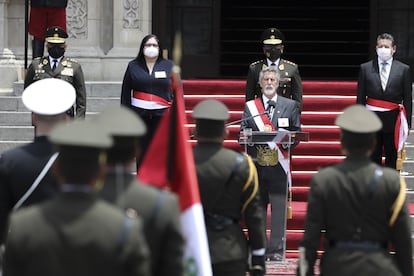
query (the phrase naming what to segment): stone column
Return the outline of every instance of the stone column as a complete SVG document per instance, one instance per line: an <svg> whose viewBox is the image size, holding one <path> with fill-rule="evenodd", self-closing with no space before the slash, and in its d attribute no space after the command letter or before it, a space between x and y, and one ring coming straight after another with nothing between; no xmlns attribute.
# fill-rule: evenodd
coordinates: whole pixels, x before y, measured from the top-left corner
<svg viewBox="0 0 414 276"><path fill-rule="evenodd" d="M107 53L104 63L104 80L122 80L128 61L132 60L137 55L142 38L146 35L151 32L151 0L113 0L113 46Z"/></svg>
<svg viewBox="0 0 414 276"><path fill-rule="evenodd" d="M7 30L8 24L7 20L8 18L7 7L9 0L0 0L0 52L1 50L0 55L7 46L7 34L8 34Z"/></svg>
<svg viewBox="0 0 414 276"><path fill-rule="evenodd" d="M138 51L140 42L144 36L151 32L151 0L114 0L114 44L114 48L107 54L122 57L127 57L132 58L136 56Z"/></svg>
<svg viewBox="0 0 414 276"><path fill-rule="evenodd" d="M13 1L13 5L11 5L10 0L0 0L0 77L0 95L10 95L13 91L13 83L18 80L22 80L24 73L24 59L16 59L16 55L20 55L20 57L24 57L24 26L24 12L22 17L21 12L24 8L24 1L20 0Z"/></svg>

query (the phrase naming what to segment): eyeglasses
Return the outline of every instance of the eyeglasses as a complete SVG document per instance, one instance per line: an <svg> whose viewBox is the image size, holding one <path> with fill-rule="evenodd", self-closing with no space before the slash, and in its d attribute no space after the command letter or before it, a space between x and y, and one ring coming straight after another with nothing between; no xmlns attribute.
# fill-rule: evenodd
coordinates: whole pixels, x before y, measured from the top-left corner
<svg viewBox="0 0 414 276"><path fill-rule="evenodd" d="M145 46L143 47L152 47L150 46L155 47L159 47L159 45L154 43L147 43L143 45Z"/></svg>

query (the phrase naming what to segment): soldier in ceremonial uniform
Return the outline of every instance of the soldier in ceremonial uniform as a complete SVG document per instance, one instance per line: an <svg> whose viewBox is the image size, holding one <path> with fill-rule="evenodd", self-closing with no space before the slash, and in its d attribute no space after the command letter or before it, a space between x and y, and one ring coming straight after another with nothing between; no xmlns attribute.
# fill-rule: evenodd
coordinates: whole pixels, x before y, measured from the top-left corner
<svg viewBox="0 0 414 276"><path fill-rule="evenodd" d="M203 206L207 233L214 276L226 275L246 275L246 267L249 250L251 255L250 273L257 276L265 274L265 233L263 217L263 211L260 205L256 169L251 159L247 155L230 150L223 147L223 142L227 133L224 123L229 117L228 111L224 104L215 100L207 100L198 104L194 109L192 115L196 122L196 136L199 143L194 148L194 155L201 199ZM248 243L243 232L241 224L242 219L248 230Z"/></svg>
<svg viewBox="0 0 414 276"><path fill-rule="evenodd" d="M284 259L285 245L286 211L287 193L288 185L291 185L290 168L290 158L288 148L290 145L270 142L266 144L258 144L247 147L248 154L252 157L256 164L259 180L260 196L266 219L268 206L271 205L271 234L266 251L267 259L273 261L280 261ZM240 130L241 134L246 129L250 129L253 131L300 131L300 117L296 101L281 96L277 94L277 90L280 76L278 70L274 65L263 69L259 75L259 82L262 92L260 97L246 102L242 119Z"/></svg>
<svg viewBox="0 0 414 276"><path fill-rule="evenodd" d="M173 193L139 182L136 177L135 157L140 153L140 139L146 132L145 122L134 112L125 106L114 106L104 109L97 117L97 122L101 124L104 129L108 131L114 140L113 146L108 150L107 169L103 187L99 193L102 198L117 205L122 208L132 208L141 216L144 222L144 232L151 254L152 276L162 276L166 275L177 276L182 276L184 272L183 264L184 242L181 230L180 213L177 198Z"/></svg>
<svg viewBox="0 0 414 276"><path fill-rule="evenodd" d="M413 276L411 225L411 221L406 202L406 189L405 180L394 169L382 167L370 160L370 154L374 150L376 141L376 132L380 130L382 126L380 119L371 111L360 105L354 105L346 109L336 120L336 124L341 130L341 145L346 158L343 162L322 169L312 177L305 224L305 232L299 247L300 257L297 273L301 276L307 276L314 275L314 267L323 231L324 251L320 264L321 275L347 276L352 275L377 276ZM388 253L391 249L395 254Z"/></svg>
<svg viewBox="0 0 414 276"><path fill-rule="evenodd" d="M4 259L4 276L15 275L38 275L47 276L84 275L93 276L131 275L149 276L150 267L148 247L143 234L142 220L138 218L135 211L131 210L127 212L98 198L96 192L103 178L105 166L105 155L104 150L112 145L112 140L108 133L97 126L88 121L75 121L56 127L48 137L58 150L59 155L53 168L61 186L61 192L54 198L41 204L19 210L11 215L10 226L6 242L6 247Z"/></svg>
<svg viewBox="0 0 414 276"><path fill-rule="evenodd" d="M284 36L282 32L275 28L269 28L264 30L261 36L261 41L263 45L263 52L265 56L263 59L253 62L249 66L245 90L246 102L256 98L260 98L262 94L260 85L259 84L259 74L262 69L269 66L275 66L279 69L280 78L278 90L278 95L294 100L298 103L299 111L302 111L302 81L298 69L298 65L290 61L280 58L284 51Z"/></svg>
<svg viewBox="0 0 414 276"><path fill-rule="evenodd" d="M46 46L49 54L49 56L40 57L33 60L27 71L24 83L25 88L29 86L32 83L41 79L50 78L56 78L64 80L70 83L75 88L76 94L76 100L75 107L70 110L68 114L72 117L81 118L85 118L86 106L86 94L84 76L81 66L75 59L64 56L66 48L66 44L65 40L68 36L66 32L60 27L52 27L47 30L45 35L47 44Z"/></svg>
<svg viewBox="0 0 414 276"><path fill-rule="evenodd" d="M22 101L25 107L32 112L32 123L35 128L35 137L33 142L4 152L0 156L0 245L4 240L4 235L6 230L9 213L20 206L25 206L40 202L53 197L59 190L58 184L50 169L52 163L55 157L53 147L48 138L50 131L57 125L69 120L66 111L72 107L75 101L75 89L68 83L58 79L44 79L30 85L23 92L22 97Z"/></svg>

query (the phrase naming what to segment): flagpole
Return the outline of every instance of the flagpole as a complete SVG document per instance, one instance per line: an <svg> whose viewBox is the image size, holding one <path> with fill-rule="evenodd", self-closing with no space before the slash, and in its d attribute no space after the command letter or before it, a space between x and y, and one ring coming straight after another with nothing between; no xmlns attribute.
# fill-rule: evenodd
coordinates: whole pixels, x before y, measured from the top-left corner
<svg viewBox="0 0 414 276"><path fill-rule="evenodd" d="M175 151L176 139L176 128L175 124L177 120L177 105L175 100L177 96L183 96L181 95L177 95L177 91L181 84L180 71L180 65L182 53L181 33L177 31L174 38L173 53L173 57L174 65L172 71L172 87L173 101L170 112L171 112L170 124L169 125L171 135L171 139L169 141L168 153L167 162L167 177L170 181L173 176L173 167L174 157L176 153Z"/></svg>
<svg viewBox="0 0 414 276"><path fill-rule="evenodd" d="M24 69L27 69L28 65L28 22L29 4L29 0L25 0L25 19L24 40L25 49L24 52Z"/></svg>

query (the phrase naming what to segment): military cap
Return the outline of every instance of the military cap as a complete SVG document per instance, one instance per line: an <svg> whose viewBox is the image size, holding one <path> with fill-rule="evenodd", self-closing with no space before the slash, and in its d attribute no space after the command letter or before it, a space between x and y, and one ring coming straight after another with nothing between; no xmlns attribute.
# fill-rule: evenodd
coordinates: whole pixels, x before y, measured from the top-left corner
<svg viewBox="0 0 414 276"><path fill-rule="evenodd" d="M261 40L264 45L273 45L282 44L284 40L284 36L281 31L275 28L267 28L269 29L264 30L261 37Z"/></svg>
<svg viewBox="0 0 414 276"><path fill-rule="evenodd" d="M116 105L118 106L111 106L106 108L102 111L96 116L96 120L109 134L113 136L124 137L139 137L143 136L146 132L146 126L142 119L133 111L126 107Z"/></svg>
<svg viewBox="0 0 414 276"><path fill-rule="evenodd" d="M23 92L22 97L22 101L26 108L37 114L44 115L57 115L65 112L72 107L75 102L76 94L74 87L69 83L63 80L54 78L45 78L37 81L29 85Z"/></svg>
<svg viewBox="0 0 414 276"><path fill-rule="evenodd" d="M60 125L52 130L49 136L49 140L54 144L58 146L66 147L79 148L89 148L104 149L109 148L112 144L112 139L109 133L101 128L99 124L94 123L90 121L78 120L74 120L69 123Z"/></svg>
<svg viewBox="0 0 414 276"><path fill-rule="evenodd" d="M214 120L217 121L225 121L229 118L229 114L228 109L223 103L217 100L204 100L196 105L192 113L192 117L196 119Z"/></svg>
<svg viewBox="0 0 414 276"><path fill-rule="evenodd" d="M48 28L45 34L46 41L49 43L64 43L66 38L68 37L68 35L65 31L65 30L60 27L56 26Z"/></svg>
<svg viewBox="0 0 414 276"><path fill-rule="evenodd" d="M362 105L356 104L346 108L343 113L338 116L335 122L335 124L343 130L354 133L359 134L363 134L374 133L378 131L382 128L382 123L378 117L375 113L367 109Z"/></svg>

